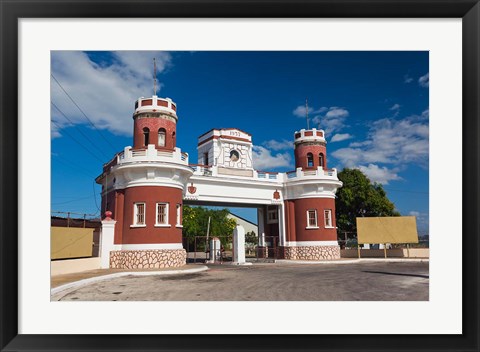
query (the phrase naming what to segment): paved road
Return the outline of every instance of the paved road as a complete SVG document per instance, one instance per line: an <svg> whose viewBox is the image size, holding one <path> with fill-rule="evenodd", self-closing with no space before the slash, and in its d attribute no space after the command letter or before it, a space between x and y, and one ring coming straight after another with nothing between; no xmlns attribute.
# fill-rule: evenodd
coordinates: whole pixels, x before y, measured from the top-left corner
<svg viewBox="0 0 480 352"><path fill-rule="evenodd" d="M129 276L91 284L66 294L58 294L52 299L83 301L237 301L425 301L429 299L429 264L424 262L401 263L374 263L303 265L295 264L260 264L245 266L212 265L208 271L192 274L141 277Z"/></svg>

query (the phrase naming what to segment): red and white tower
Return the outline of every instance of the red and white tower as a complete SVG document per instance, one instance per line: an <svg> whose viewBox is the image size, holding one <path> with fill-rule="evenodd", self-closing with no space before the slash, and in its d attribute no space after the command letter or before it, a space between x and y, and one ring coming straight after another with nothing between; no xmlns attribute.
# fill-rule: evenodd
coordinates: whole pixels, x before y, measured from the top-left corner
<svg viewBox="0 0 480 352"><path fill-rule="evenodd" d="M163 99L155 95L148 98L139 98L136 102L133 116L134 124L134 134L133 147L127 147L103 167L103 172L95 181L102 186L102 211L112 211L112 217L116 221L113 244L111 244L109 266L115 268L157 268L171 266L180 266L186 264L186 253L182 245L182 216L183 196L187 181L194 171L188 166L188 155L176 147L177 106L170 98Z"/></svg>
<svg viewBox="0 0 480 352"><path fill-rule="evenodd" d="M340 259L340 252L337 239L335 212L335 192L342 184L336 176L336 169L327 170L326 145L324 131L315 129L295 131L294 138L296 173L289 177L285 185L285 198L284 202L285 212L286 240L284 244L284 258L289 259Z"/></svg>

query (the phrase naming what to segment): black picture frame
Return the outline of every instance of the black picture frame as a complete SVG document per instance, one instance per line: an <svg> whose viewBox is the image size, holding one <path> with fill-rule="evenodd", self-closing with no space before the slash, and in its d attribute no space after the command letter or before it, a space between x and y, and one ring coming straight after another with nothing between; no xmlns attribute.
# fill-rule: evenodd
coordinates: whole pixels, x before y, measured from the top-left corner
<svg viewBox="0 0 480 352"><path fill-rule="evenodd" d="M1 117L0 121L1 141L0 196L1 201L0 276L1 303L0 308L0 347L2 351L52 351L57 350L100 351L183 351L196 350L219 351L278 351L282 350L357 351L385 350L402 351L479 351L479 242L478 238L480 226L478 208L479 151L480 49L480 6L477 0L299 0L260 0L256 1L200 0L142 0L94 1L84 0L68 1L48 0L28 1L0 0L1 22ZM17 153L18 125L18 19L23 18L74 18L78 17L104 18L117 17L145 18L150 17L229 17L270 18L274 17L377 18L462 18L463 92L462 136L463 188L462 208L463 255L462 259L463 291L463 333L459 335L222 335L213 337L206 335L18 335L18 246L17 242L18 224L18 157ZM452 123L459 123L452 117Z"/></svg>

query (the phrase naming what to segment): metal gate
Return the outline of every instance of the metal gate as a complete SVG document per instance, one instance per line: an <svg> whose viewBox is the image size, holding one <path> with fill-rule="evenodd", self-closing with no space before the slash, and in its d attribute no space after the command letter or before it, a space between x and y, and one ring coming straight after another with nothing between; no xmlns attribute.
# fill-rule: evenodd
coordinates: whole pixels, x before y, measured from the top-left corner
<svg viewBox="0 0 480 352"><path fill-rule="evenodd" d="M220 264L226 262L231 262L233 257L233 239L232 234L228 236L196 236L192 238L183 238L183 243L187 253L187 263L215 263Z"/></svg>
<svg viewBox="0 0 480 352"><path fill-rule="evenodd" d="M278 236L265 236L259 239L259 243L256 248L256 257L257 261L262 261L266 262L272 260L279 259Z"/></svg>

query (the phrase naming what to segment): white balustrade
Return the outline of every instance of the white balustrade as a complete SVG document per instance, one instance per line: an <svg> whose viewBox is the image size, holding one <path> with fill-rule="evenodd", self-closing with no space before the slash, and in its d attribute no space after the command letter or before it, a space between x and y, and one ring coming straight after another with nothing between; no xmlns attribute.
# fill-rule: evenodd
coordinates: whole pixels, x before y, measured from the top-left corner
<svg viewBox="0 0 480 352"><path fill-rule="evenodd" d="M188 165L188 153L182 153L180 149L176 147L174 151L161 150L157 150L154 145L148 145L148 148L143 150L134 150L130 147L126 147L123 152L119 153L117 156L117 164L133 163L138 162L159 162L180 163L178 164Z"/></svg>

